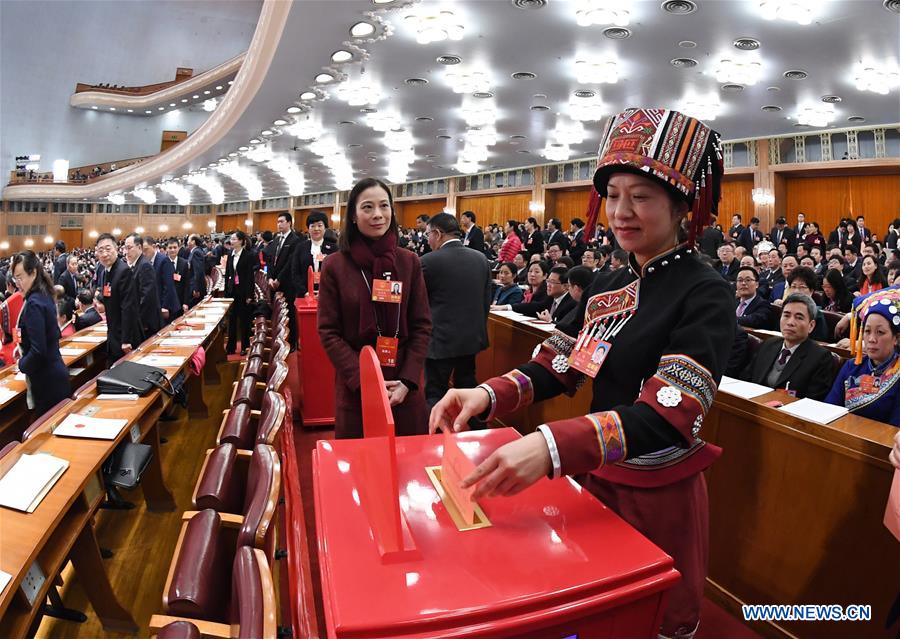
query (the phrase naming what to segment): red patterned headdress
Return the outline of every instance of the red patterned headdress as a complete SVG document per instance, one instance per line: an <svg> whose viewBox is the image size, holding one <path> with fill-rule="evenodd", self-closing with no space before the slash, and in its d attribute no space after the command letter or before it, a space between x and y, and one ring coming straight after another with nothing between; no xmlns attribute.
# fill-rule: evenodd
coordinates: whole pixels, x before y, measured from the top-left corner
<svg viewBox="0 0 900 639"><path fill-rule="evenodd" d="M598 166L593 179L594 187L599 194L605 194L607 183L611 175L622 170L656 178L678 197L686 201L692 209L689 228L689 242L693 243L695 239L709 223L711 214L716 213L721 195L721 183L724 170L718 134L700 121L675 111L660 109L630 109L613 117L604 132L600 146Z"/></svg>

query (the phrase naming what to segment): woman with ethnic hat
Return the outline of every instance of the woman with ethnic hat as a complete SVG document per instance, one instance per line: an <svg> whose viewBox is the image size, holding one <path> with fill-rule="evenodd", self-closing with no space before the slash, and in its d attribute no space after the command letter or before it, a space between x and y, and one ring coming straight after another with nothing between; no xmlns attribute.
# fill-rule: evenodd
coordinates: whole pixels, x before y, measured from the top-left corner
<svg viewBox="0 0 900 639"><path fill-rule="evenodd" d="M825 401L835 405L844 406L854 414L900 427L900 358L897 353L897 348L900 343L900 287L890 287L856 299L851 314L851 351L856 358L846 362L840 371Z"/></svg>
<svg viewBox="0 0 900 639"><path fill-rule="evenodd" d="M559 325L553 335L537 347L531 361L472 390L451 390L431 412L430 430L461 430L473 415L488 420L562 393L572 396L587 377L593 377L592 413L541 425L537 431L498 449L465 480L464 485L478 484L474 498L515 494L545 476L575 475L581 484L671 556L683 579L670 592L660 632L665 637L692 637L697 628L707 569L708 539L708 502L703 473L722 451L698 438L703 419L710 407L727 362L736 330L733 295L726 281L698 260L693 242L718 206L722 171L717 135L698 120L667 109L631 109L612 118L603 136L593 187L606 197L607 218L618 245L629 253L628 267L597 275L590 289L582 296L575 325ZM690 214L687 237L681 231L681 221Z"/></svg>

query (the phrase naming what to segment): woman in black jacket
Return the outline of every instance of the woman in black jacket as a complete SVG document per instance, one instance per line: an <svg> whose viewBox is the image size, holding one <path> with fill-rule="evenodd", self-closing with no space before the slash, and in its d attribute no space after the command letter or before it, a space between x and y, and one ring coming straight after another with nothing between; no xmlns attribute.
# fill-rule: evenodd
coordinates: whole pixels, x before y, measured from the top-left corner
<svg viewBox="0 0 900 639"><path fill-rule="evenodd" d="M236 346L238 327L240 327L240 335L242 354L248 351L250 338L250 322L253 305L254 278L253 267L256 262L254 255L248 247L248 237L243 231L237 230L231 236L231 254L227 256L225 275L225 296L234 299L229 319L226 352L233 355L236 351Z"/></svg>
<svg viewBox="0 0 900 639"><path fill-rule="evenodd" d="M28 406L34 410L35 416L40 416L59 402L71 395L68 371L59 352L60 331L57 320L57 312L52 282L34 252L26 251L14 255L12 265L13 276L25 296L25 303L19 318L20 337L18 367L26 376Z"/></svg>

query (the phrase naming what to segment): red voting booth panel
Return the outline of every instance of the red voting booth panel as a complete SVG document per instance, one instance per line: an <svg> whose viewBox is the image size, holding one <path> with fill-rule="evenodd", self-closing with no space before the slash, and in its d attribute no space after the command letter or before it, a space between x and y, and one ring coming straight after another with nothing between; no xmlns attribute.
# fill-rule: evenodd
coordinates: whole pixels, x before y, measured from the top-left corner
<svg viewBox="0 0 900 639"><path fill-rule="evenodd" d="M335 417L334 402L335 398L334 383L334 369L322 346L317 327L317 300L311 295L295 300L295 308L301 354L300 358L303 405L302 409L303 423L304 427L318 427L334 425Z"/></svg>
<svg viewBox="0 0 900 639"><path fill-rule="evenodd" d="M680 578L669 557L571 480L542 480L517 496L479 501L491 526L462 531L457 528L424 469L441 465L443 435L396 438L381 436L370 439L319 441L313 463L319 554L328 637L365 639L454 637L544 639L656 638L667 590ZM477 464L494 450L519 436L512 428L457 434L460 449ZM393 525L390 503L400 503L401 521L407 525L415 551L399 557L381 552L377 527ZM389 464L381 467L381 480L372 480L371 459L393 453L397 478ZM371 492L384 491L381 502L389 505L372 516ZM395 451L384 451L385 442L394 442Z"/></svg>

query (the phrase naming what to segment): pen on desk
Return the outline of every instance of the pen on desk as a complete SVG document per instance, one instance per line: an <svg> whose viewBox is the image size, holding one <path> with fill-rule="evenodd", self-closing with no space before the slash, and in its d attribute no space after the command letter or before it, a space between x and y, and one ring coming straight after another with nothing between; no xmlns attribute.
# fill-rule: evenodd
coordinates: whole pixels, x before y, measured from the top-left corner
<svg viewBox="0 0 900 639"><path fill-rule="evenodd" d="M786 382L785 391L789 393L789 389L790 381Z"/></svg>

